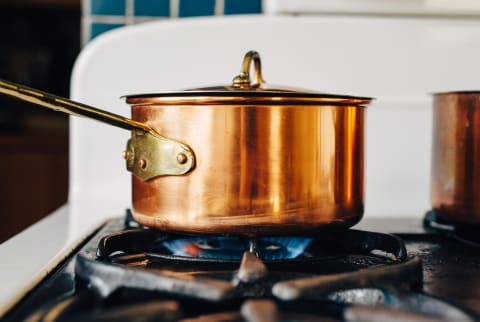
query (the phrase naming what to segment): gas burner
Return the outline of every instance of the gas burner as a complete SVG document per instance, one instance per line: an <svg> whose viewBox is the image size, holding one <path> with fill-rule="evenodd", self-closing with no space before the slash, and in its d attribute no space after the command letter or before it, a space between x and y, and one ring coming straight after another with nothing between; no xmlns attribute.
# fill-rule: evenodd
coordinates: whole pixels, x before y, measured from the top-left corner
<svg viewBox="0 0 480 322"><path fill-rule="evenodd" d="M237 263L241 261L243 253L247 250L266 262L295 262L316 261L331 258L336 258L348 254L366 254L375 255L374 259L383 258L392 261L405 260L406 252L403 242L396 236L378 233L355 230L350 230L334 232L322 232L320 236L311 238L301 237L264 237L257 239L250 239L215 236L195 237L173 234L151 229L132 229L107 235L102 238L98 246L97 255L100 259L108 259L112 261L120 261L133 254L142 253L150 260L167 260L193 264L206 263Z"/></svg>
<svg viewBox="0 0 480 322"><path fill-rule="evenodd" d="M346 257L353 254L370 255L370 260L378 264L380 259L395 262L406 260L406 251L404 243L401 239L393 235L355 230L320 232L318 236L306 237L294 236L284 237L274 236L252 239L218 236L191 236L171 233L139 226L128 211L126 216L125 227L120 231L107 234L100 239L96 255L100 259L106 259L113 262L122 262L134 254L143 254L149 261L166 263L166 261L177 262L184 264L238 264L242 259L244 252L248 251L266 263L282 263L315 262Z"/></svg>
<svg viewBox="0 0 480 322"><path fill-rule="evenodd" d="M75 269L77 276L96 288L100 294L107 296L122 287L138 287L150 290L212 301L222 301L238 297L255 296L274 296L283 300L297 299L310 292L324 296L343 287L373 287L389 284L398 284L399 279L412 286L421 284L421 264L418 258L407 259L404 243L397 236L370 232L351 230L328 233L322 233L320 237L302 238L309 241L307 248L304 241L297 243L299 237L293 237L291 244L300 245L300 254L294 258L275 259L271 256L262 256L262 251L269 255L269 248L261 245L271 245L279 237L267 237L256 240L252 239L230 238L226 244L230 250L232 242L237 253L241 247L242 256L238 260L229 256L200 257L184 256L173 253L168 245L194 240L208 242L214 237L193 237L176 235L152 229L131 229L105 235L99 241L96 254L83 252L78 255ZM328 274L326 278L317 279L319 274ZM222 240L226 237L215 237L215 241ZM245 285L255 283L254 288Z"/></svg>
<svg viewBox="0 0 480 322"><path fill-rule="evenodd" d="M423 225L426 231L442 235L467 245L475 247L480 248L480 237L478 233L478 229L474 228L468 225L450 222L442 219L438 212L431 210L426 213L423 221Z"/></svg>

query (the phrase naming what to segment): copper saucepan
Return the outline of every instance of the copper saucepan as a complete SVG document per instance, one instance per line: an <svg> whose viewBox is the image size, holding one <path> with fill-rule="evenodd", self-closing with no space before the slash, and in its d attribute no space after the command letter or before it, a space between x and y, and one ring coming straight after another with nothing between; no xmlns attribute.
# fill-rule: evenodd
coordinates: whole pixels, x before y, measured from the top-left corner
<svg viewBox="0 0 480 322"><path fill-rule="evenodd" d="M310 233L315 230L350 227L362 218L364 206L364 112L371 98L326 94L266 86L261 74L260 58L257 52L246 53L241 72L231 85L155 94L130 95L125 98L132 107L132 120L88 106L4 81L0 81L0 92L70 114L84 116L131 130L132 136L124 153L128 170L132 172L133 196L132 208L135 219L143 225L180 232L210 234L225 234L247 236ZM250 79L250 64L254 65L253 83Z"/></svg>
<svg viewBox="0 0 480 322"><path fill-rule="evenodd" d="M451 92L434 94L433 119L433 138L432 161L431 190L431 201L432 207L442 219L452 223L469 225L473 224L480 225L480 92L466 91L462 92Z"/></svg>

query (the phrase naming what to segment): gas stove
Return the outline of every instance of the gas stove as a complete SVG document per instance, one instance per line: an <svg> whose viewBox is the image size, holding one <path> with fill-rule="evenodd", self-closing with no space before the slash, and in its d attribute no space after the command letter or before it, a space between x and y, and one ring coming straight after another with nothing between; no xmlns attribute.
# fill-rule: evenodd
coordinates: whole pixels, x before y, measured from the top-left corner
<svg viewBox="0 0 480 322"><path fill-rule="evenodd" d="M54 270L4 317L4 321L105 321L109 320L142 321L347 321L477 321L480 317L480 289L476 282L480 269L480 249L436 233L401 233L395 235L356 229L319 234L315 236L269 237L250 239L221 236L192 236L175 234L139 226L128 211L126 217L108 220L80 244L70 256Z"/></svg>

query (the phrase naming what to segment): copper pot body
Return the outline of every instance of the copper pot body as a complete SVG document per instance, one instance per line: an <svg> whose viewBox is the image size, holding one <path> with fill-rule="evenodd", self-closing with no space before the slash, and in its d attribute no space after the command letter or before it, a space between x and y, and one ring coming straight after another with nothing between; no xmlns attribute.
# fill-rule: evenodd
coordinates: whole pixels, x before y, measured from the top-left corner
<svg viewBox="0 0 480 322"><path fill-rule="evenodd" d="M431 206L444 219L454 223L469 224L480 224L480 92L451 92L434 94L433 119L433 139L431 185Z"/></svg>
<svg viewBox="0 0 480 322"><path fill-rule="evenodd" d="M323 229L347 228L358 222L364 213L364 106L347 105L249 104L183 104L169 105L161 104L154 97L146 98L131 98L127 100L132 106L132 119L147 124L164 135L187 143L195 152L196 164L194 170L183 176L164 176L144 181L133 175L133 213L136 220L146 226L187 233L220 234L245 236L295 234L309 233Z"/></svg>

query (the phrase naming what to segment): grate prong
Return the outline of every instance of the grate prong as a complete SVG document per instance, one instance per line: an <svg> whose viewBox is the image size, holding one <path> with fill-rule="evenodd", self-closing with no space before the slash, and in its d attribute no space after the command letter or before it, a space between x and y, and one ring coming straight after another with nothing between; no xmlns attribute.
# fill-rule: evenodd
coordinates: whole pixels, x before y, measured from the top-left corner
<svg viewBox="0 0 480 322"><path fill-rule="evenodd" d="M241 282L246 283L251 283L256 282L266 277L268 272L266 267L264 263L260 259L250 252L245 251L242 258L241 264L239 270L236 275Z"/></svg>

